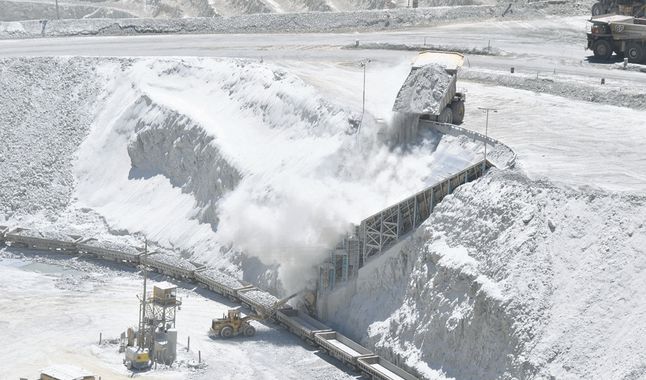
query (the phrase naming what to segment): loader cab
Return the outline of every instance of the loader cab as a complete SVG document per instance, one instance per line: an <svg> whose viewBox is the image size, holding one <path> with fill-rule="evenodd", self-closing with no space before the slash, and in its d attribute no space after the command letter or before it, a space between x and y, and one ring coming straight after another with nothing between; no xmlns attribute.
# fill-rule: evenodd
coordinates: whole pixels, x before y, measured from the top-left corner
<svg viewBox="0 0 646 380"><path fill-rule="evenodd" d="M241 313L239 308L234 308L236 309L232 309L228 310L228 319L232 321L235 321L240 320Z"/></svg>

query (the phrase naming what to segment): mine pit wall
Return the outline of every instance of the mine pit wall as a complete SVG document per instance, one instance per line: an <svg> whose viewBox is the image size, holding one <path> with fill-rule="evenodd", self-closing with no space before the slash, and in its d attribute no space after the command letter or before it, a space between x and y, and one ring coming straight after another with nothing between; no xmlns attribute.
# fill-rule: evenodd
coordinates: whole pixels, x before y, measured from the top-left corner
<svg viewBox="0 0 646 380"><path fill-rule="evenodd" d="M47 20L44 26L42 20L20 21L0 23L0 38L20 38L66 36L152 34L183 33L203 34L214 33L284 33L295 32L308 33L313 32L386 30L403 27L433 25L449 20L464 19L483 19L493 17L497 7L490 6L454 7L443 8L395 9L384 11L361 11L320 13L316 12L302 13L263 13L225 17L184 18L180 19L153 19L149 18L131 19L107 19ZM249 6L240 0L240 6ZM266 5L258 5L260 10Z"/></svg>
<svg viewBox="0 0 646 380"><path fill-rule="evenodd" d="M56 7L54 2L49 3L27 2L20 1L0 0L0 21L15 21L28 20L55 19L57 16ZM106 7L99 5L95 6L91 3L87 5L75 4L59 4L58 11L62 19L102 18L110 18L117 19L132 18L136 16L128 11Z"/></svg>
<svg viewBox="0 0 646 380"><path fill-rule="evenodd" d="M216 203L225 194L235 188L241 179L239 172L224 159L213 142L214 138L208 135L201 127L188 117L154 103L147 96L142 96L133 107L140 107L143 114L154 116L136 120L135 132L136 136L129 144L128 151L132 164L130 177L145 177L160 174L168 178L173 186L180 187L183 192L193 194L201 211L197 217L201 222L210 223L215 231L219 221L216 211Z"/></svg>
<svg viewBox="0 0 646 380"><path fill-rule="evenodd" d="M208 135L200 125L188 117L154 102L144 94L131 107L131 114L142 116L128 121L136 124L131 128L136 132L129 144L128 149L132 167L129 176L133 178L144 178L156 175L162 175L168 179L172 185L181 188L183 192L191 194L195 198L196 206L200 210L196 217L201 223L209 223L215 232L218 226L217 202L238 185L241 179L241 173L223 157L214 141L214 137ZM278 283L276 266L266 265L255 258L241 255L233 255L245 269L243 275L244 279L256 283L269 290L276 289Z"/></svg>

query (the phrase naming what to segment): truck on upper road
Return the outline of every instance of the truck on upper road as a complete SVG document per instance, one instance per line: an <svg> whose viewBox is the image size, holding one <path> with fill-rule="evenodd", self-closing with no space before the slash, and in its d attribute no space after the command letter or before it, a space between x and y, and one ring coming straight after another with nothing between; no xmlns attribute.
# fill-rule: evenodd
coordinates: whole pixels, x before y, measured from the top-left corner
<svg viewBox="0 0 646 380"><path fill-rule="evenodd" d="M413 63L409 74L398 93L392 111L412 115L418 115L420 119L452 124L461 124L464 118L466 94L457 91L457 77L459 69L463 66L465 57L461 54L453 52L443 52L427 51L419 54Z"/></svg>
<svg viewBox="0 0 646 380"><path fill-rule="evenodd" d="M630 63L646 63L646 19L619 15L592 17L589 23L589 30L587 34L587 49L591 50L596 58L604 60L610 60L614 52L620 58L627 58Z"/></svg>

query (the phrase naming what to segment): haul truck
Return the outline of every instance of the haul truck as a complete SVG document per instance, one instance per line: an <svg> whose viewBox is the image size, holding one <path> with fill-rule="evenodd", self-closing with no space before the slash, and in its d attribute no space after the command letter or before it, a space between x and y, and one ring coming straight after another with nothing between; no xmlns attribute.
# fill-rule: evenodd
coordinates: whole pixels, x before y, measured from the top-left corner
<svg viewBox="0 0 646 380"><path fill-rule="evenodd" d="M435 121L443 123L456 124L462 123L465 111L466 94L457 91L457 73L464 63L464 57L461 53L427 51L419 54L412 64L411 71L398 93L392 111L412 115L419 115L419 119Z"/></svg>
<svg viewBox="0 0 646 380"><path fill-rule="evenodd" d="M646 19L635 18L630 16L612 15L611 16L593 17L589 22L589 30L587 34L587 49L592 50L596 58L604 60L610 60L614 52L621 58L626 57L630 63L646 63Z"/></svg>

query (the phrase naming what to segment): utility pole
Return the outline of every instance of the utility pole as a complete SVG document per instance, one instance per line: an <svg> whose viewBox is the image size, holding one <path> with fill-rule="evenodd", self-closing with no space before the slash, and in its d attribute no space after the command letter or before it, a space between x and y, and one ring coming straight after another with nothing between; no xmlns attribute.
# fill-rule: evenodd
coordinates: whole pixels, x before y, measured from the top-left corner
<svg viewBox="0 0 646 380"><path fill-rule="evenodd" d="M360 129L362 125L363 119L365 112L366 89L366 72L367 64L371 62L370 58L365 60L361 61L359 66L363 68L363 80L362 101L362 111L360 123L359 127L357 131L357 136L358 136Z"/></svg>
<svg viewBox="0 0 646 380"><path fill-rule="evenodd" d="M55 0L56 14L58 20L60 20L59 8L58 1L59 0Z"/></svg>
<svg viewBox="0 0 646 380"><path fill-rule="evenodd" d="M491 111L497 114L498 110L498 109L493 108L489 107L478 107L478 109L483 110L486 114L485 134L484 151L483 174L486 169L487 155L487 146L488 134L488 130L489 112Z"/></svg>

